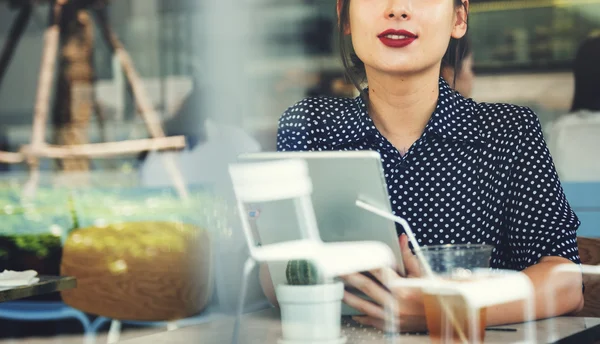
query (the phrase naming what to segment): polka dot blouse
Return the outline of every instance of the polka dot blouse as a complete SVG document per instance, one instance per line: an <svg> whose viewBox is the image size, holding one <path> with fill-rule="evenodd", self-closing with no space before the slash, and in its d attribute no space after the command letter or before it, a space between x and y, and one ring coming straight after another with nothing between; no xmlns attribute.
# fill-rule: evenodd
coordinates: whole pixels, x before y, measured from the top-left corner
<svg viewBox="0 0 600 344"><path fill-rule="evenodd" d="M354 99L323 97L306 99L289 108L280 119L277 142L278 151L374 150L380 153L393 212L410 222L420 244L425 245L481 243L495 245L491 263L493 268L522 270L536 263L544 256L561 256L580 264L576 240L576 231L580 223L566 199L545 142L537 116L528 108L505 104L477 103L454 92L444 80L440 78L438 104L422 135L403 156L377 129L368 114L365 102L359 97Z"/></svg>

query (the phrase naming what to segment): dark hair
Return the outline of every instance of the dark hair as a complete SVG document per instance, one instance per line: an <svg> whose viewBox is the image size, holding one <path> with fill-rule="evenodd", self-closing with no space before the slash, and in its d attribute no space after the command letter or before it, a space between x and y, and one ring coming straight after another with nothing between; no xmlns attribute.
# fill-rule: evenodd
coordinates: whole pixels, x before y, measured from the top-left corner
<svg viewBox="0 0 600 344"><path fill-rule="evenodd" d="M342 4L340 9L339 30L339 36L340 52L345 71L346 76L361 93L361 96L366 99L369 96L364 91L361 85L366 79L364 64L353 50L351 44L346 37L345 33L345 29L349 23L349 16L350 0L341 0ZM458 39L451 38L446 52L442 60L442 66L453 66L455 71L460 71L463 59L470 53L470 47L466 33L462 38ZM465 6L463 0L453 0L456 7ZM455 73L453 85L455 84L457 72Z"/></svg>
<svg viewBox="0 0 600 344"><path fill-rule="evenodd" d="M470 38L467 32L460 40L452 39L450 42L447 52L442 61L441 68L451 68L455 71L454 84L456 80L456 75L460 74L463 67L463 63L465 59L472 53L471 46ZM454 52L454 54L450 54L449 52Z"/></svg>
<svg viewBox="0 0 600 344"><path fill-rule="evenodd" d="M600 111L600 36L586 39L579 49L576 55L573 66L575 82L574 97L571 109L572 112L582 110Z"/></svg>

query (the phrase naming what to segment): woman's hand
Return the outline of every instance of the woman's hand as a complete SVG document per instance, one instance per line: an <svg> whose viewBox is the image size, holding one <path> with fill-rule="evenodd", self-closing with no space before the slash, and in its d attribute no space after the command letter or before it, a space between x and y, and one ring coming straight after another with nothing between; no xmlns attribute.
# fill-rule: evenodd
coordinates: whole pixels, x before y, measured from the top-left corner
<svg viewBox="0 0 600 344"><path fill-rule="evenodd" d="M421 277L421 272L420 265L416 256L412 252L409 247L409 240L406 234L402 234L399 238L399 244L404 265L405 266L406 274L408 278Z"/></svg>
<svg viewBox="0 0 600 344"><path fill-rule="evenodd" d="M364 325L370 325L382 330L386 330L386 315L384 305L393 306L394 326L405 332L424 331L426 327L424 308L422 295L419 289L407 288L393 288L391 291L382 286L397 279L403 278L396 272L388 268L370 272L381 284L361 274L354 274L343 276L344 281L349 285L361 291L374 300L373 303L345 291L344 301L350 306L358 310L366 315L353 317L354 320ZM420 277L421 273L418 261L409 248L407 235L402 234L399 239L400 247L406 272L408 278Z"/></svg>

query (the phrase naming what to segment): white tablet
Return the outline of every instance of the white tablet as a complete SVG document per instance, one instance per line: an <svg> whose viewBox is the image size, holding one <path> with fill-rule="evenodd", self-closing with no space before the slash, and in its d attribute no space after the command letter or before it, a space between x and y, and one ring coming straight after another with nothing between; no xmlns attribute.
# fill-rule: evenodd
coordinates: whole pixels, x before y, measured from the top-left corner
<svg viewBox="0 0 600 344"><path fill-rule="evenodd" d="M362 199L391 213L388 193L379 153L372 151L332 151L330 152L280 152L244 154L239 157L239 161L265 161L277 159L301 159L307 162L310 176L313 184L312 200L321 238L325 242L356 241L379 241L387 244L395 255L399 271L404 275L404 268L401 256L396 229L393 222L359 208L355 205L356 199ZM290 202L278 202L256 205L255 214L261 214L253 219L253 225L261 243L265 244L300 239L289 235L299 233L294 204ZM268 264L274 285L285 283L285 262ZM343 315L357 314L344 306Z"/></svg>

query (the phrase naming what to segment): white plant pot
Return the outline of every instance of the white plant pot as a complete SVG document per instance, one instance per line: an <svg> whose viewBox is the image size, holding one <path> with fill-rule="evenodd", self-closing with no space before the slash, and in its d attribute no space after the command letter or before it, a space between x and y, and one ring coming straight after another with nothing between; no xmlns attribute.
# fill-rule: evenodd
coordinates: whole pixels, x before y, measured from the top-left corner
<svg viewBox="0 0 600 344"><path fill-rule="evenodd" d="M341 339L341 310L344 287L343 282L315 285L277 285L276 294L281 312L283 341L287 343L321 343L336 342Z"/></svg>

